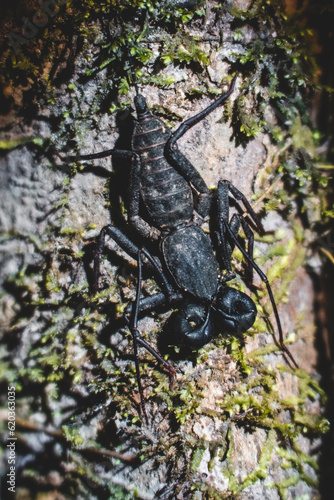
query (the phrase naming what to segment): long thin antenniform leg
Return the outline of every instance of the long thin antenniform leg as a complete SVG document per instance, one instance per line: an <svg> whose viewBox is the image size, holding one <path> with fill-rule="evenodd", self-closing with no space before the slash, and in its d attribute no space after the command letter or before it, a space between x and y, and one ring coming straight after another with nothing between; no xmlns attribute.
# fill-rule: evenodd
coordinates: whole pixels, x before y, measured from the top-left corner
<svg viewBox="0 0 334 500"><path fill-rule="evenodd" d="M176 143L188 130L202 120L215 109L223 104L233 92L237 75L235 75L230 86L229 90L209 106L196 115L183 122L180 126L171 136L166 143L164 151L165 156L168 162L186 179L189 184L195 188L199 195L199 200L195 208L201 217L206 217L209 213L211 201L211 193L209 189L199 173L193 165L189 161L177 148Z"/></svg>
<svg viewBox="0 0 334 500"><path fill-rule="evenodd" d="M79 161L83 161L96 159L103 158L110 156L112 156L116 153L117 155L117 152L126 153L122 157L124 158L131 157L131 151L110 149L111 150L108 150L96 153L81 155L77 155L69 156L67 160L72 162Z"/></svg>
<svg viewBox="0 0 334 500"><path fill-rule="evenodd" d="M135 303L130 318L126 317L126 319L128 326L133 338L135 361L137 382L141 403L140 402L141 411L144 416L146 423L149 424L148 416L146 411L145 400L141 381L138 351L138 346L141 346L145 348L156 358L159 363L161 363L168 372L170 380L170 387L172 387L176 373L173 367L166 361L163 358L158 352L143 339L141 337L137 326L138 320L141 287L142 281L142 268L141 249L138 252L138 277L136 297Z"/></svg>
<svg viewBox="0 0 334 500"><path fill-rule="evenodd" d="M289 358L292 362L296 368L299 368L297 364L292 355L284 343L284 338L279 315L277 309L273 294L267 277L245 250L239 242L237 238L233 233L230 228L227 222L221 217L220 221L224 226L226 231L249 263L258 274L263 282L265 283L270 299L273 309L274 313L279 334L279 344L281 349Z"/></svg>
<svg viewBox="0 0 334 500"><path fill-rule="evenodd" d="M173 149L177 141L192 127L198 123L211 113L215 109L223 104L233 92L237 75L237 73L233 79L229 90L210 105L196 115L184 121L176 131L172 135L169 139L166 144L165 151L169 155L173 156Z"/></svg>
<svg viewBox="0 0 334 500"><path fill-rule="evenodd" d="M95 153L80 155L71 155L66 158L63 157L58 154L57 155L61 160L67 163L71 162L92 160L112 156L113 158L130 159L133 157L133 152L126 150L111 149L104 151Z"/></svg>

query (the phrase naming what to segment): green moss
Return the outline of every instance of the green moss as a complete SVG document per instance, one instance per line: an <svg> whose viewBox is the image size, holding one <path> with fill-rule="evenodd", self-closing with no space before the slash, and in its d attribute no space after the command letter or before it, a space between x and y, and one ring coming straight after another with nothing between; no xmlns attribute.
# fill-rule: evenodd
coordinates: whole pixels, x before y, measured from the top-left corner
<svg viewBox="0 0 334 500"><path fill-rule="evenodd" d="M285 499L287 489L302 480L311 487L317 488L316 474L318 466L315 459L303 453L297 443L300 435L307 436L311 439L328 431L328 422L320 413L310 414L305 403L321 398L323 405L325 401L325 395L315 380L303 370L292 370L285 365L279 365L274 368L268 365L267 356L275 352L279 352L279 348L273 343L245 354L236 338L215 341L216 347L228 346L232 355L237 361L247 379L236 384L232 392L226 393L219 405L223 411L222 415L216 412L212 416L217 423L217 418L224 422L232 421L236 427L265 430L267 437L262 447L258 464L242 481L235 476L233 432L230 428L226 437L221 436L224 443L196 440L196 445L187 435L186 442L182 437L184 447L192 450L189 472L191 478L203 462L205 450L210 449L210 458L207 465L209 471L213 470L220 460L223 474L228 480L228 492L235 495L266 477L272 463L272 456L274 452L282 459L282 468L289 471L290 478L277 482L266 483L266 486L277 490L280 496ZM180 392L169 393L174 407L169 407L183 425L198 421L202 415L212 415L202 405L205 395L205 390L200 379L193 374L188 373L180 398ZM270 250L266 258L288 257L287 261L278 259L279 264L271 279L279 302L284 299L286 292L279 293L280 289L287 290L299 267L304 263L305 251L296 247L293 239L283 252L283 245L278 245L274 251ZM297 394L284 398L279 395L278 384L278 372L292 377L298 388ZM211 498L224 498L205 483L195 481L194 490L204 492ZM200 350L197 357L197 364L204 363L213 348L211 344ZM301 233L299 224L295 224L295 236L300 239ZM295 342L296 336L291 334L285 343ZM256 303L259 310L258 299L264 294L255 294ZM254 331L261 331L257 323L253 327ZM306 464L314 474L305 472ZM278 232L279 240L285 236L282 232ZM273 243L273 235L269 235L270 243ZM186 405L182 406L182 398ZM281 286L276 286L279 280ZM262 331L268 331L265 326Z"/></svg>
<svg viewBox="0 0 334 500"><path fill-rule="evenodd" d="M70 441L76 447L81 445L85 442L84 441L83 437L82 437L80 428L76 427L71 427L67 425L63 425L65 426L62 426L62 431L67 441Z"/></svg>
<svg viewBox="0 0 334 500"><path fill-rule="evenodd" d="M191 469L195 470L198 469L199 466L201 462L203 455L205 451L205 448L202 448L196 447L193 452L190 464Z"/></svg>
<svg viewBox="0 0 334 500"><path fill-rule="evenodd" d="M45 141L41 138L37 137L25 137L21 138L12 140L1 140L0 143L0 149L5 150L9 150L31 143L38 146L43 146L44 142Z"/></svg>
<svg viewBox="0 0 334 500"><path fill-rule="evenodd" d="M268 473L268 469L271 463L272 455L274 448L276 444L276 436L275 432L271 430L268 434L267 440L262 448L262 451L259 460L258 465L255 470L250 473L245 479L239 487L239 491L253 484L260 479L265 479Z"/></svg>
<svg viewBox="0 0 334 500"><path fill-rule="evenodd" d="M1 379L29 391L30 384L40 392L40 399L46 408L45 386L54 401L63 394L71 397L78 387L88 395L72 421L61 427L68 442L75 474L110 492L110 498L134 498L136 493L105 482L91 464L75 454L75 449L84 443L80 431L83 420L89 422L96 400L100 408L112 407L110 414L101 416L101 428L112 418L121 423L121 437L127 444L135 434L135 444L144 460L168 461L177 490L190 483L191 494L200 493L211 499L225 497L196 476L200 466L206 459L209 473L217 467L228 480L229 495L236 495L265 477L271 465L274 451L281 460L282 468L290 472L290 478L270 485L285 499L287 489L301 481L316 488L316 481L305 473L305 465L317 472L317 461L301 452L297 436L316 438L328 430L328 423L320 413L308 414L306 403L318 398L324 404L325 396L317 383L303 370L292 371L284 365L273 368L268 362L279 349L274 342L246 354L241 341L233 336L220 337L196 353L174 389L170 390L166 374L159 372L147 356L140 365L149 404L158 405L168 424L168 432L151 440L140 439L141 425L132 388L136 387L135 369L127 343L131 336L124 332L125 342L107 343L114 323L124 312L127 300L119 296L127 286L111 275L111 285L90 297L87 283L76 284L76 275L83 250L72 252L87 228L73 228L63 224L34 245L43 261L34 268L25 265L8 279L7 284L20 305L5 339L5 344L11 345L11 332L23 333L28 322L39 318L40 329L28 349L24 367L4 352ZM233 135L244 144L262 132L268 133L280 152L277 162L283 183L265 197L264 211L279 211L285 219L295 200L303 214L311 214L310 197L322 198L326 179L313 164L315 138L308 123L302 91L303 87L312 85L313 62L307 46L308 32L298 26L293 27L286 23L278 2L255 1L247 11L232 9L234 42L243 42L243 55L227 55L223 62L238 68L242 85L240 98L226 107L225 119L233 118ZM100 48L96 54L87 54L86 79L95 78L103 70L108 75L88 114L99 117L103 101L110 92L114 100L106 100L105 108L112 113L125 108L131 101L128 94L132 87L123 34L113 21L117 11L117 2L85 2L72 2L72 11L61 10L54 27L43 33L44 53L36 58L39 41L35 39L21 47L18 56L9 55L1 79L14 85L23 77L32 79L36 88L45 90L46 102L58 98L51 79L35 80L57 56L56 46L67 37L61 26L70 20L73 33L86 50L91 42ZM176 8L173 2L131 0L121 4L139 84L164 87L174 83L173 75L160 74L156 69L170 65L191 67L198 77L210 60L197 39L188 32L187 25L201 26L203 13L201 1L197 9ZM257 263L268 265L268 275L277 303L285 302L290 284L300 266L305 264L305 227L295 215L289 219L293 234L287 235L283 230L256 239L269 246L265 253L256 256ZM266 434L257 465L242 481L235 475L233 427L253 430L260 429ZM63 112L57 139L82 141L96 119L80 111L81 89L79 85L68 83L71 109ZM232 390L227 385L225 397L213 408L206 406L206 383L203 373L211 370L213 380L225 383L223 366L212 363L212 356L219 347L220 357L229 356L228 368L235 362ZM252 293L259 315L247 337L277 329L268 323L271 306L264 288ZM212 425L221 424L220 434L214 442L194 436L192 425L207 417ZM64 214L68 207L72 177L78 173L75 164L70 175L64 179L61 194L54 207ZM279 397L278 376L292 376L298 388L296 396ZM202 82L191 90L192 96L214 95L219 91ZM161 53L155 59L147 44L158 31ZM157 103L155 111L176 121L182 119ZM272 21L278 18L277 36L260 38L264 28L273 33ZM264 184L277 175L276 167L270 167L263 174ZM242 254L235 250L232 263L238 268L244 264ZM269 124L266 115L269 101L276 117L275 124ZM110 21L110 37L98 27L101 19ZM5 149L21 146L28 138L19 142L3 142ZM251 29L253 36L248 45L244 46L244 32ZM69 131L65 122L69 119L77 124L75 130ZM244 291L246 286L238 278L232 285ZM286 344L295 342L296 335L292 331ZM154 293L154 285L147 283L145 290ZM332 218L332 206L322 212ZM103 437L98 436L95 442L98 447ZM156 317L159 329L164 321ZM57 252L60 247L63 251L60 258Z"/></svg>

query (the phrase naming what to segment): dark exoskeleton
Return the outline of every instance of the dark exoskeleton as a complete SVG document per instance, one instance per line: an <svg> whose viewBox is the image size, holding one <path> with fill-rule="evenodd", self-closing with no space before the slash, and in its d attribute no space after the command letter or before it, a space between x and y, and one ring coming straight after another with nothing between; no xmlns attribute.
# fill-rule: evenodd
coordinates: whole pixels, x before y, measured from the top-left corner
<svg viewBox="0 0 334 500"><path fill-rule="evenodd" d="M297 365L284 343L281 325L271 288L265 275L253 260L253 232L244 217L238 213L229 218L229 194L241 202L259 232L264 233L262 224L244 195L227 180L220 181L217 188L218 236L219 248L226 274L221 274L210 238L196 221L195 212L203 219L209 215L211 203L211 192L199 173L177 147L176 142L188 130L225 102L234 90L236 75L228 91L200 113L186 121L172 134L164 122L151 113L135 82L136 94L134 101L137 115L131 142L131 151L114 149L95 154L71 157L76 160L87 160L109 156L115 161L126 158L131 160L131 170L129 182L129 195L128 218L133 227L145 239L156 241L157 255L152 255L143 247L139 248L120 230L112 224L104 227L99 236L95 258L95 289L98 285L100 256L103 252L106 234L112 238L130 255L138 259L138 279L136 300L127 310L125 318L133 337L137 379L141 402L141 409L148 422L139 368L138 347L143 346L168 370L171 385L175 375L175 369L141 337L137 326L139 313L162 305L177 308L168 321L171 338L169 343L198 347L208 344L214 333L212 315L221 332L236 333L246 332L254 323L257 312L254 302L244 293L226 285L227 281L234 277L230 262L233 251L236 245L246 258L250 268L255 270L266 285L275 316L279 335L279 345L296 367ZM143 256L145 256L145 264L154 274L161 287L161 292L144 298L140 296ZM241 225L248 241L247 251L239 241L237 237ZM149 215L146 221L142 216L140 209L142 203Z"/></svg>

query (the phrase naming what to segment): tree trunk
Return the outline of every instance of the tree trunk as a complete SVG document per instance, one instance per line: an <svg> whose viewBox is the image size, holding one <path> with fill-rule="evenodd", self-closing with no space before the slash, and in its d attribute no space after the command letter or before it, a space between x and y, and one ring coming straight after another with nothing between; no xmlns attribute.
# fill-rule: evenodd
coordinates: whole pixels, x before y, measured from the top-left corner
<svg viewBox="0 0 334 500"><path fill-rule="evenodd" d="M2 349L1 358L3 444L15 437L15 484L17 498L34 498L35 492L47 492L50 498L276 499L317 498L320 492L318 462L327 422L324 418L324 397L317 368L314 278L322 266L319 254L311 251L325 225L321 218L319 204L325 201L325 178L315 167L315 149L307 100L314 81L312 45L304 27L289 18L279 2L237 0L221 3L200 0L165 2L99 2L97 7L88 2L53 2L53 11L44 10L47 30L42 26L39 3L30 2L15 16L6 13L3 23L2 133L1 182ZM226 179L243 192L261 218L267 234L255 236L254 260L269 278L287 346L300 367L296 370L278 346L278 330L266 286L255 271L252 285L242 251L235 249L231 261L237 277L227 284L245 292L254 300L258 313L254 326L241 338L218 329L219 336L200 350L187 351L168 345L165 324L172 311L169 305L141 316L138 325L142 337L168 357L177 372L175 386L170 390L166 373L148 353L140 349L140 367L150 425L141 420L131 337L124 320L124 307L136 297L137 263L109 239L100 270L100 290L94 296L92 260L99 230L111 222L137 243L157 252L153 242L139 240L127 221L127 189L130 164L106 158L74 164L66 161L69 156L129 148L135 94L118 11L122 10L140 91L152 111L174 129L207 106L228 88L234 74L238 71L235 89L227 102L186 133L178 143L179 149L194 165L215 195L219 179ZM9 392L15 392L16 420L15 436L7 429ZM144 272L142 295L151 295L160 289L151 272ZM10 465L7 454L1 469L6 480ZM12 486L3 481L3 494ZM215 224L203 223L206 232Z"/></svg>

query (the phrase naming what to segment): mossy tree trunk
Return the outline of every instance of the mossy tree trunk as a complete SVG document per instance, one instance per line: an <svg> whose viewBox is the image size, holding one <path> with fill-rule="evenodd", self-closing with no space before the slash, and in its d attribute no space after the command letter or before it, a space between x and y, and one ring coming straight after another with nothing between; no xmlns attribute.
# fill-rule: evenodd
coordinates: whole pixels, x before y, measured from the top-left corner
<svg viewBox="0 0 334 500"><path fill-rule="evenodd" d="M151 343L167 353L178 373L174 389L169 390L167 377L145 351L141 353L141 367L151 425L146 427L138 416L138 402L131 339L122 317L125 305L134 299L137 273L136 263L111 241L101 265L100 293L92 295L92 258L95 239L102 227L112 221L135 239L126 221L126 189L129 165L103 159L81 165L70 165L63 160L67 155L92 153L116 147L128 147L132 123L129 111L135 93L130 80L116 2L56 2L47 26L19 43L20 17L5 16L3 48L2 101L5 110L0 120L4 153L1 158L2 291L2 411L4 445L7 438L7 386L16 387L16 488L18 497L33 498L34 491L47 491L56 498L207 498L316 498L318 494L318 464L321 437L328 427L323 415L323 392L318 384L313 282L305 265L317 271L322 261L308 250L320 226L326 179L315 166L315 142L308 115L308 96L312 90L315 68L306 29L288 17L280 2L239 0L226 2L178 1L132 1L120 3L132 50L140 89L152 110L172 127L203 109L227 88L235 71L239 72L235 91L227 103L187 133L179 143L180 150L192 161L214 193L219 179L228 179L251 200L268 233L255 239L255 261L269 276L287 343L301 369L292 369L275 343L277 328L266 288L257 275L251 288L241 252L235 251L231 262L238 276L229 284L250 294L258 308L258 319L243 339L222 333L205 347L184 357L182 350L164 347L163 326L171 312L166 308L141 317L138 328ZM142 292L150 295L159 289L152 276L146 273ZM36 20L37 4L31 1L24 12L26 22ZM6 457L1 471L6 475L8 466Z"/></svg>

